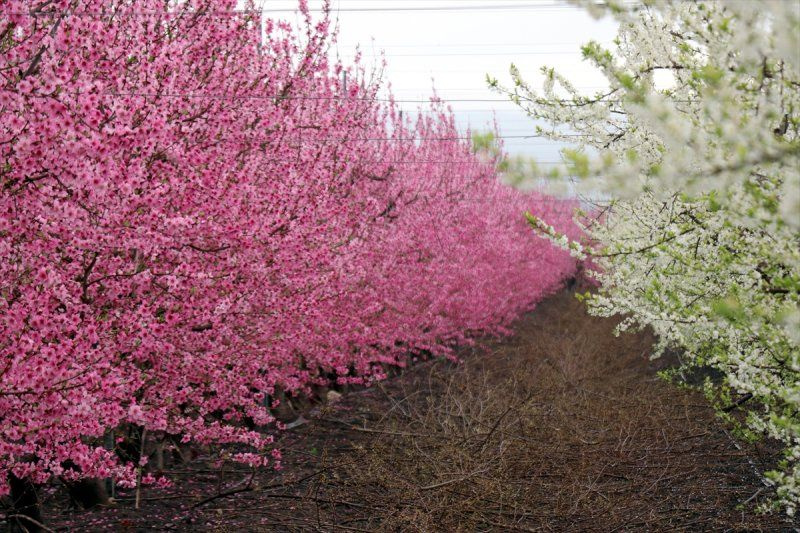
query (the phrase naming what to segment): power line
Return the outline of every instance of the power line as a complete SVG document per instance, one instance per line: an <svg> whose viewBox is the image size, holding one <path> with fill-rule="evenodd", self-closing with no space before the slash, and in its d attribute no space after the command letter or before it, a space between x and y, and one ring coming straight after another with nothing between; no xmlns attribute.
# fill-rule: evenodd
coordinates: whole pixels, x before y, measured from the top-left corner
<svg viewBox="0 0 800 533"><path fill-rule="evenodd" d="M533 9L556 10L578 10L581 8L558 3L553 3L547 4L540 3L536 4L499 4L448 6L407 6L375 7L333 8L329 11L333 13L338 12L384 12L407 11L471 11L514 10L518 9L529 10ZM296 9L264 9L264 12L296 12ZM320 9L311 9L308 11L319 12L323 12L326 10Z"/></svg>
<svg viewBox="0 0 800 533"><path fill-rule="evenodd" d="M402 88L393 87L393 90L398 91L392 94L396 97L404 97L403 95L399 94L401 91L410 95L416 95L421 93L426 94L430 94L432 90L438 94L456 92L492 92L488 89L478 87L464 88L460 88L433 86L434 87ZM574 89L581 91L609 91L609 86L579 86Z"/></svg>
<svg viewBox="0 0 800 533"><path fill-rule="evenodd" d="M508 75L508 64L503 64L498 69L490 65L469 69L441 69L435 66L430 66L426 68L417 68L413 69L405 68L393 68L398 63L391 63L387 65L386 71L395 74L421 74L425 75L436 74L471 74L483 78L487 73L494 72L503 75ZM578 72L585 74L594 74L595 71L580 70L580 64L568 64L563 66L558 67L558 71L565 74L574 74ZM533 79L543 80L544 76L539 77L540 72L533 70L528 75ZM375 64L362 64L361 66L373 68ZM598 74L597 79L599 81L603 79ZM378 57L371 57L367 59L378 59ZM531 67L526 66L526 69Z"/></svg>
<svg viewBox="0 0 800 533"><path fill-rule="evenodd" d="M310 101L377 102L401 104L430 104L434 103L446 105L452 103L485 103L489 102L515 104L515 108L510 109L481 108L463 109L455 109L452 113L516 113L527 116L527 112L519 107L510 99L442 99L438 98L422 99L360 98L345 98L333 96L328 97L298 96L242 95L196 94L188 93L184 94L166 93L161 94L155 93L100 93L99 96L122 97L167 98L183 98L200 99L205 98L223 100L265 100L288 101ZM34 98L52 98L51 95L34 94L28 96ZM78 96L97 93L59 93L68 96ZM621 100L603 100L602 103L621 103ZM418 113L417 109L408 110L403 108L403 112ZM690 100L674 100L681 102L690 102ZM523 120L524 116L514 117ZM564 100L563 103L569 103L569 100Z"/></svg>
<svg viewBox="0 0 800 533"><path fill-rule="evenodd" d="M451 165L465 165L470 164L493 165L494 163L490 161L485 162L477 160L468 159L466 160L376 160L360 160L359 163L370 164L376 164L381 163L389 166L399 164L417 165L422 164ZM562 161L535 161L536 164L549 165L567 165ZM324 162L341 163L341 160L333 159L314 159L313 162ZM297 162L297 159L283 158L285 159L272 159L273 162Z"/></svg>
<svg viewBox="0 0 800 533"><path fill-rule="evenodd" d="M551 51L508 52L469 52L435 53L413 54L409 53L391 54L387 54L388 58L401 57L443 57L466 56L519 56L542 55L575 55L583 53L578 49L571 51L559 51L555 52ZM361 53L359 57L370 58L377 58L383 56L366 54ZM344 54L340 57L356 57L356 54Z"/></svg>
<svg viewBox="0 0 800 533"><path fill-rule="evenodd" d="M360 102L413 103L429 104L434 103L446 104L451 103L515 103L509 98L498 99L488 98L478 98L468 99L464 98L450 99L442 99L434 97L427 99L399 99L375 97L361 97L319 96L295 96L273 95L235 95L191 93L149 93L127 92L114 92L112 93L100 93L99 96L130 97L162 98L218 99L223 100L264 100L287 101L327 101ZM622 103L622 100L613 100L603 99L597 103ZM61 93L72 96L78 96L95 93ZM50 95L30 95L39 98L50 98ZM568 104L572 101L564 99L562 103ZM521 102L528 102L529 100L520 97Z"/></svg>
<svg viewBox="0 0 800 533"><path fill-rule="evenodd" d="M337 96L294 96L272 95L235 95L191 93L154 93L132 92L114 92L112 93L100 93L100 96L123 97L168 98L215 99L228 100L323 101L366 102L383 102L425 104L438 103L442 104L457 103L483 103L487 102L504 103L514 103L508 98L499 99L479 98L470 99L466 98L448 99L433 98L425 99L411 99L368 97L356 98L345 98ZM526 110L516 107L512 109L495 109L491 108L454 110L454 113L518 113L526 116L514 117L520 120L528 120ZM380 139L359 139L362 140L387 140L391 141L404 140L470 140L466 137L447 137L449 138L426 139L398 139L394 138ZM502 139L522 139L547 138L547 135L508 135L496 137ZM37 98L52 98L50 95L35 94L29 96ZM69 96L77 96L94 93L60 93ZM560 136L573 137L585 136L582 134L563 134ZM605 103L619 103L619 100L604 100ZM419 110L409 110L409 113L417 114ZM569 103L569 99L563 102Z"/></svg>
<svg viewBox="0 0 800 533"><path fill-rule="evenodd" d="M513 43L483 43L478 41L469 43L442 43L404 44L383 44L376 42L359 43L361 42L348 43L336 42L335 44L341 47L353 47L360 46L366 48L425 48L429 47L442 48L479 47L479 48L492 47L502 48L503 47L539 47L552 46L581 47L584 43L579 41L567 42L535 42ZM598 43L604 45L613 45L613 42L608 41Z"/></svg>
<svg viewBox="0 0 800 533"><path fill-rule="evenodd" d="M380 138L358 137L346 138L348 137L330 138L325 138L305 139L308 140L314 140L331 142L366 141L385 141L390 142L401 141L447 141L472 140L474 137L466 136L452 136L448 137L400 137L396 138L386 137ZM492 139L525 139L548 138L544 135L533 134L529 135L494 135ZM562 136L575 137L583 137L588 134L561 134ZM302 132L302 129L297 130Z"/></svg>
<svg viewBox="0 0 800 533"><path fill-rule="evenodd" d="M333 8L329 9L309 8L309 12L331 13L354 12L434 12L527 10L566 11L580 11L580 7L556 3L546 4L533 4L464 5L458 6L412 6ZM251 10L207 10L199 11L188 9L182 11L178 10L127 10L121 11L117 14L150 16L155 15L191 15L222 16L259 15L265 13L300 13L296 8L266 8ZM32 9L28 11L13 11L5 14L15 16L63 16L67 15L76 16L107 16L112 12L81 10L54 10Z"/></svg>
<svg viewBox="0 0 800 533"><path fill-rule="evenodd" d="M357 142L373 142L389 144L407 142L417 143L440 142L473 141L473 137L427 138L409 138L405 139L401 138L397 139L385 138L346 138L332 139L328 138L310 139L305 139L296 137L288 140L288 145L294 148L298 148L305 145L331 143L338 144ZM549 139L543 136L495 136L492 140L496 140L515 139L510 144L514 144L518 146L537 146L557 148L553 143L559 143L564 141ZM224 141L216 140L209 140L208 144L216 144L222 142L240 145L265 143L270 141L244 138L240 140L228 140ZM567 137L574 138L585 136L580 134L562 135L562 137ZM530 139L540 138L546 142L523 142ZM555 161L542 161L542 163L559 163Z"/></svg>
<svg viewBox="0 0 800 533"><path fill-rule="evenodd" d="M414 12L483 11L535 10L539 9L549 11L580 11L579 7L560 4L499 4L497 5L457 6L369 7L333 8L328 10L315 8L308 9L309 13L346 13ZM189 9L181 11L173 10L126 10L114 13L118 14L148 16L157 15L201 15L222 17L244 15L259 15L265 13L300 13L297 9L267 8L269 9L242 9L224 10L212 9L201 11L197 11ZM6 15L37 17L50 16L109 16L112 12L96 11L54 10L32 9L28 11L8 11Z"/></svg>
<svg viewBox="0 0 800 533"><path fill-rule="evenodd" d="M493 161L482 161L477 158L471 159L453 160L431 159L373 160L359 159L357 163L366 165L383 164L388 166L399 165L439 165L443 166L452 165L470 165L493 166L497 163ZM310 163L314 164L321 163L347 163L348 161L340 159L326 158L316 158L312 157L305 161L299 158L293 158L284 157L280 158L268 158L271 163ZM536 164L547 165L565 165L564 161L535 161ZM210 141L207 143L203 143L203 147L207 148L211 146L226 143L217 141ZM191 148L198 145L190 145L183 148ZM288 146L291 148L299 148L299 146Z"/></svg>

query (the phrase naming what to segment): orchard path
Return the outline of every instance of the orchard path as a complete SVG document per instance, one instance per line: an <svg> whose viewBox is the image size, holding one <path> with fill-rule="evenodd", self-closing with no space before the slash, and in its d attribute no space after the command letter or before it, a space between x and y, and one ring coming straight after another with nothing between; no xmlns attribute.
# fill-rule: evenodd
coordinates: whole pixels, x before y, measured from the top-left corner
<svg viewBox="0 0 800 533"><path fill-rule="evenodd" d="M224 531L470 531L793 530L781 516L760 516L752 510L768 494L755 472L775 458L762 446L735 444L699 394L662 382L648 356L652 339L644 334L613 337L614 320L589 317L572 295L564 292L550 298L516 324L516 334L504 340L484 342L463 352L464 364L429 361L373 388L346 394L334 404L316 408L306 415L310 422L281 435L285 469L275 472L218 471L198 459L184 468L180 492L146 494L142 510L134 511L125 499L114 509L53 518L51 523L101 529Z"/></svg>

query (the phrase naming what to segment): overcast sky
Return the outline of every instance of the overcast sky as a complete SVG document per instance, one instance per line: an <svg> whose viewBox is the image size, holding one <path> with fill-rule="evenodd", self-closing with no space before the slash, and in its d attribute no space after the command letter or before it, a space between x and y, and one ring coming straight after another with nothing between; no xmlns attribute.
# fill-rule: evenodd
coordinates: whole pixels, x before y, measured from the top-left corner
<svg viewBox="0 0 800 533"><path fill-rule="evenodd" d="M607 19L596 21L580 9L557 0L333 0L333 18L338 22L339 34L338 53L346 60L351 58L356 46L360 44L367 64L380 62L379 53L384 50L388 64L385 76L398 100L428 100L434 86L440 97L450 102L459 122L464 128L483 129L496 117L508 152L533 155L542 163L558 160L558 147L542 139L521 139L512 137L533 134L532 121L503 97L487 89L485 78L487 73L507 82L509 65L514 62L537 87L541 78L539 68L544 65L556 67L574 81L575 85L590 92L604 88L603 78L580 58L580 45L592 39L608 44L616 34L615 22ZM260 0L269 17L296 19L297 0ZM418 108L420 103L404 102L400 105L409 113ZM321 0L308 0L312 9L321 6Z"/></svg>

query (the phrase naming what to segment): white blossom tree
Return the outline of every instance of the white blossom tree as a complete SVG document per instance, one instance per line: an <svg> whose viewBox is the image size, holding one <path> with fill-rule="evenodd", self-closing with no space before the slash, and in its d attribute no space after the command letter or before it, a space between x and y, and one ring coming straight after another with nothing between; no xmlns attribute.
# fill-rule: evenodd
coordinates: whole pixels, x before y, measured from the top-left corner
<svg viewBox="0 0 800 533"><path fill-rule="evenodd" d="M549 125L536 130L555 140L580 141L576 148L563 151L573 175L584 177L594 190L601 184L609 189L615 199L581 216L588 235L584 243L568 242L544 221L529 216L533 225L579 257L592 256L601 289L588 297L590 311L601 316L624 315L619 331L649 327L658 335L657 354L668 348L679 349L682 365L675 373L679 378L691 370L708 369L705 390L723 416L738 426L744 436L769 436L783 443L785 456L777 468L765 476L776 487L776 504L793 516L800 505L800 51L800 1L792 0L705 2L650 0L642 2L584 0L581 4L598 16L612 15L619 22L619 34L609 49L591 41L583 47L583 55L608 79L609 90L585 96L554 69L544 68L545 83L539 92L530 86L512 64L512 86L504 87L491 78L489 84L506 93L532 117Z"/></svg>

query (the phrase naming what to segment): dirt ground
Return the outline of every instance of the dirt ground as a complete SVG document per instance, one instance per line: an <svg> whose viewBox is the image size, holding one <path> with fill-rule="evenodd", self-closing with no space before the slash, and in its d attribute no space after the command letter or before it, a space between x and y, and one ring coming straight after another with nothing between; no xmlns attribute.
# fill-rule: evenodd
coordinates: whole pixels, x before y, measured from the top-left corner
<svg viewBox="0 0 800 533"><path fill-rule="evenodd" d="M52 512L64 507L59 490L50 494L48 524L56 530L179 531L661 531L704 530L793 531L796 526L780 515L759 515L753 509L770 495L755 472L769 467L775 458L766 446L735 443L700 395L663 382L656 374L659 362L648 361L651 339L646 335L613 337L614 320L589 317L572 295L564 292L549 299L515 325L515 335L499 341L486 341L463 351L462 365L440 360L423 363L376 387L348 394L305 415L308 422L280 435L284 470L252 472L235 465L220 469L202 457L171 470L177 486L170 490L145 490L140 510L133 510L132 493L120 493L114 507L96 510Z"/></svg>

